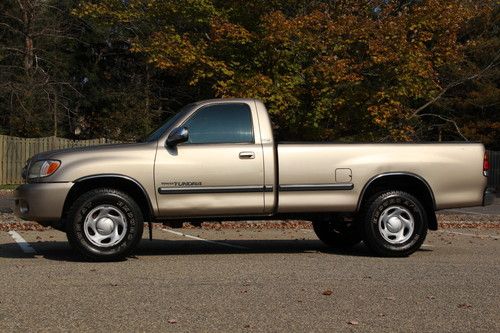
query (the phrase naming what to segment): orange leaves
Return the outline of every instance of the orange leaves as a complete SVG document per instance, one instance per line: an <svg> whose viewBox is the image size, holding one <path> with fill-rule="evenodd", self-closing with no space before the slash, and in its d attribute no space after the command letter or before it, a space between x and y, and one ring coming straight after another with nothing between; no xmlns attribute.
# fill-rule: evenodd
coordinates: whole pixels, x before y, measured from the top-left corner
<svg viewBox="0 0 500 333"><path fill-rule="evenodd" d="M246 90L246 96L252 96L263 99L268 99L273 89L273 83L270 77L258 73L257 74L248 76L239 76L233 79L219 82L217 86L216 95L220 97L241 97L241 92Z"/></svg>
<svg viewBox="0 0 500 333"><path fill-rule="evenodd" d="M186 35L178 35L172 27L163 31L153 33L147 43L136 41L131 51L145 53L149 55L148 62L152 63L158 68L167 70L184 68L194 63L197 59L198 50L189 40Z"/></svg>
<svg viewBox="0 0 500 333"><path fill-rule="evenodd" d="M432 99L444 84L443 75L450 68L461 66L466 48L475 45L458 39L465 23L491 9L485 2L428 0L407 2L401 7L401 2L336 1L329 4L288 6L259 2L236 5L231 2L223 4L209 0L162 1L158 0L130 0L126 6L121 0L112 0L104 2L83 1L76 11L80 17L102 18L118 25L126 23L127 31L133 31L131 52L142 53L153 66L183 80L192 86L198 87L204 96L211 94L220 97L254 97L264 99L279 126L303 134L310 130L305 136L332 138L360 138L381 135L405 141L414 135L415 120L406 120L413 109Z"/></svg>
<svg viewBox="0 0 500 333"><path fill-rule="evenodd" d="M251 42L252 38L252 34L242 26L228 22L227 20L223 20L219 18L215 18L211 21L210 28L210 33L211 41L215 43L222 43L226 42L242 44L243 45Z"/></svg>
<svg viewBox="0 0 500 333"><path fill-rule="evenodd" d="M397 118L401 117L403 112L403 107L399 101L393 100L388 100L381 103L374 104L370 105L367 109L372 117L374 123L382 127L388 127L392 118Z"/></svg>
<svg viewBox="0 0 500 333"><path fill-rule="evenodd" d="M331 84L348 83L354 83L364 80L360 72L360 65L351 59L341 59L335 55L323 55L325 56L320 56L315 59L315 63L309 68L308 72L311 76L311 81L314 83L319 83L319 81L326 82Z"/></svg>

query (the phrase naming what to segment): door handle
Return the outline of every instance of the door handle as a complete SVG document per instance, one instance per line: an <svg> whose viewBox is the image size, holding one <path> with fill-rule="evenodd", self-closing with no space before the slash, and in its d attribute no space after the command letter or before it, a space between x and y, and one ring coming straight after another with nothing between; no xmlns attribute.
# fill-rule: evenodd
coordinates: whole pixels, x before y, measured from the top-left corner
<svg viewBox="0 0 500 333"><path fill-rule="evenodd" d="M240 152L239 154L239 158L242 159L253 159L255 158L255 154L254 152L246 151L244 152Z"/></svg>

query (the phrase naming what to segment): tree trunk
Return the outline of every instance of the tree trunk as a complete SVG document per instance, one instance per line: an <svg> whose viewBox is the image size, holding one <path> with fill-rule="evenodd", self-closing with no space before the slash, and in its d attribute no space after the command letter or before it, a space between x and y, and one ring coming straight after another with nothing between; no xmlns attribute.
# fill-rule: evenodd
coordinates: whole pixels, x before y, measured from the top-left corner
<svg viewBox="0 0 500 333"><path fill-rule="evenodd" d="M54 132L54 137L57 137L58 133L58 94L57 89L55 92L54 90L54 94L53 113L53 122L54 122L53 126Z"/></svg>
<svg viewBox="0 0 500 333"><path fill-rule="evenodd" d="M32 35L33 35L33 9L31 3L28 1L24 1L18 0L19 7L22 13L22 18L24 25L24 33L25 37L24 48L24 68L28 76L30 75L33 67L34 61L34 47Z"/></svg>

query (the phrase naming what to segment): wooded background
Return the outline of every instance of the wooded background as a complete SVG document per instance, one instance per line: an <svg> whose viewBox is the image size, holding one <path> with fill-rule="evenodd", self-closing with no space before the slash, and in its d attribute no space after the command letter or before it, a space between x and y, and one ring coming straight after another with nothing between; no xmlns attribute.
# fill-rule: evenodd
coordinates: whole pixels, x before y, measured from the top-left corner
<svg viewBox="0 0 500 333"><path fill-rule="evenodd" d="M0 134L28 137L59 136L75 139L105 137L120 140L135 140L157 127L183 105L197 100L216 97L253 97L262 99L269 107L278 140L331 140L348 142L435 141L471 140L484 142L489 149L500 149L500 19L499 2L494 0L471 1L421 0L350 0L328 1L306 0L117 0L100 1L48 0L1 0L0 5Z"/></svg>

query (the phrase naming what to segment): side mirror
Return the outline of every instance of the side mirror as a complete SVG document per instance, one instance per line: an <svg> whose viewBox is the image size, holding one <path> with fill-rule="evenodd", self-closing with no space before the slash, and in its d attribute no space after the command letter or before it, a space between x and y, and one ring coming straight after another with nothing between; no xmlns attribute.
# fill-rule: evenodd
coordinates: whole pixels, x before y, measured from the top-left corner
<svg viewBox="0 0 500 333"><path fill-rule="evenodd" d="M166 144L169 146L174 146L180 143L185 142L187 141L189 137L189 133L187 128L183 127L179 127L172 130L167 139Z"/></svg>

